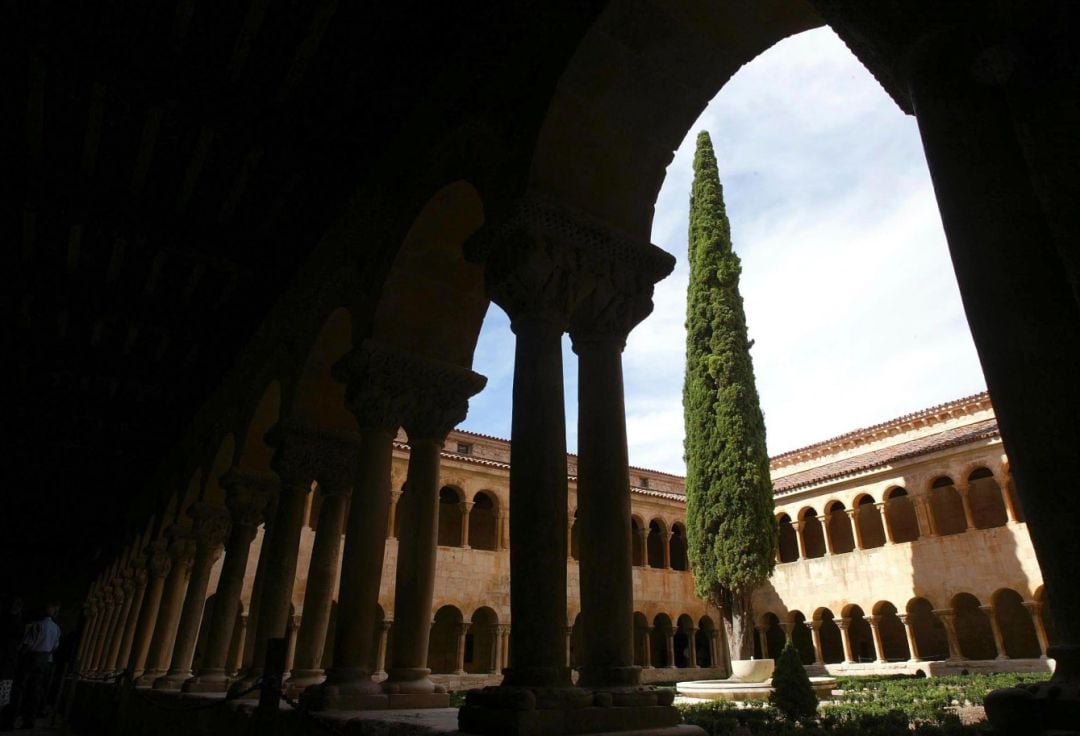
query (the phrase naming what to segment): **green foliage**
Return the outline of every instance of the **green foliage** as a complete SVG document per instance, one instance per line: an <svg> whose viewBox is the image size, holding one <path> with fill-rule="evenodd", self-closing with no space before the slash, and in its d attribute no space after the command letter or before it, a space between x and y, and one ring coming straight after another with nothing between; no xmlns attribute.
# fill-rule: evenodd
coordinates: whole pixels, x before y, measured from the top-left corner
<svg viewBox="0 0 1080 736"><path fill-rule="evenodd" d="M818 699L815 694L796 647L789 641L783 649L776 663L772 680L773 690L768 700L790 720L802 722L812 720L817 714Z"/></svg>
<svg viewBox="0 0 1080 736"><path fill-rule="evenodd" d="M739 290L740 260L733 250L716 160L707 132L698 135L690 209L689 246L690 282L688 291L686 371L684 389L687 516L689 554L699 595L720 599L722 595L742 597L766 581L774 569L777 534L764 424L755 383L742 299Z"/></svg>

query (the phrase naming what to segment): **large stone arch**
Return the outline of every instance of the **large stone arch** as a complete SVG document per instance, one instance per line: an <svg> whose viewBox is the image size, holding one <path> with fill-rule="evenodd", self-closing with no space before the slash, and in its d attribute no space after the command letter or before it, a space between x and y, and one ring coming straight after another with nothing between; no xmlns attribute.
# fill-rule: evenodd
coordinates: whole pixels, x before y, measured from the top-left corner
<svg viewBox="0 0 1080 736"><path fill-rule="evenodd" d="M977 467L967 477L969 502L975 527L981 529L1003 526L1008 522L1008 516L1000 485L991 470L985 467Z"/></svg>
<svg viewBox="0 0 1080 736"><path fill-rule="evenodd" d="M354 329L351 311L344 307L338 307L328 314L318 331L313 337L299 370L297 380L283 413L303 426L342 430L354 430L356 426L354 418L346 407L345 386L333 377L334 366L352 348Z"/></svg>
<svg viewBox="0 0 1080 736"><path fill-rule="evenodd" d="M944 536L961 533L967 530L967 523L961 495L955 486L953 480L948 476L939 476L932 481L929 488L929 505L937 534Z"/></svg>
<svg viewBox="0 0 1080 736"><path fill-rule="evenodd" d="M887 661L905 661L910 658L910 654L904 626L899 617L896 606L888 601L880 601L873 606L873 614L876 618L876 624L878 628L882 646L881 658Z"/></svg>
<svg viewBox="0 0 1080 736"><path fill-rule="evenodd" d="M241 470L252 473L269 474L273 451L265 441L266 434L281 420L282 398L281 382L275 379L267 383L254 407L247 422L242 439L238 446L236 463Z"/></svg>
<svg viewBox="0 0 1080 736"><path fill-rule="evenodd" d="M979 599L967 592L960 592L952 598L951 605L953 612L957 639L962 656L967 659L982 660L993 659L997 656L991 623L988 615L982 608Z"/></svg>
<svg viewBox="0 0 1080 736"><path fill-rule="evenodd" d="M201 500L222 507L225 503L225 490L221 484L221 477L232 467L236 450L236 441L233 433L228 433L222 439L214 456L209 465L209 471L201 495Z"/></svg>
<svg viewBox="0 0 1080 736"><path fill-rule="evenodd" d="M886 543L886 539L883 521L873 497L868 494L863 494L856 498L852 505L855 510L855 523L858 529L858 534L862 549L871 549L881 547Z"/></svg>
<svg viewBox="0 0 1080 736"><path fill-rule="evenodd" d="M481 490L474 494L472 500L473 505L469 514L468 521L469 531L468 536L470 546L475 549L488 550L496 550L498 545L498 514L500 513L498 497L494 492Z"/></svg>
<svg viewBox="0 0 1080 736"><path fill-rule="evenodd" d="M461 489L452 485L443 485L439 492L438 523L438 531L437 542L439 546L449 546L460 547L462 538L463 517L461 505L464 500L464 494Z"/></svg>
<svg viewBox="0 0 1080 736"><path fill-rule="evenodd" d="M798 516L806 559L818 558L825 556L827 552L824 527L817 517L817 512L812 508L808 507L801 509Z"/></svg>
<svg viewBox="0 0 1080 736"><path fill-rule="evenodd" d="M458 638L463 619L462 612L456 606L444 605L434 613L429 642L428 657L428 666L434 674L450 674L457 670L457 654Z"/></svg>
<svg viewBox="0 0 1080 736"><path fill-rule="evenodd" d="M1039 658L1041 653L1036 631L1031 615L1024 605L1023 597L1013 589L1004 588L995 592L991 598L993 610L1002 638L1006 655L1011 658Z"/></svg>
<svg viewBox="0 0 1080 736"><path fill-rule="evenodd" d="M851 520L843 503L837 500L829 503L825 506L826 530L833 553L840 554L853 551L856 547Z"/></svg>
<svg viewBox="0 0 1080 736"><path fill-rule="evenodd" d="M908 623L912 630L916 648L921 659L926 660L945 660L949 655L947 634L943 623L933 612L934 608L930 601L922 597L917 597L910 600L906 606L906 612Z"/></svg>
<svg viewBox="0 0 1080 736"><path fill-rule="evenodd" d="M835 620L835 616L831 609L823 607L814 611L813 620L819 628L819 635L821 643L822 657L824 663L829 664L841 663L845 659L841 632Z"/></svg>

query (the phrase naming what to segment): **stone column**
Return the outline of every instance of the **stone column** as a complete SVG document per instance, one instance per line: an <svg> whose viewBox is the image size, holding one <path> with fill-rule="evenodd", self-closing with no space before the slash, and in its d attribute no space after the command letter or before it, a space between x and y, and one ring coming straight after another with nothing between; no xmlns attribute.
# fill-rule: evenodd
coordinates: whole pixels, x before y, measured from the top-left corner
<svg viewBox="0 0 1080 736"><path fill-rule="evenodd" d="M673 536L671 530L667 530L662 533L663 568L668 570L672 569L671 566L670 543Z"/></svg>
<svg viewBox="0 0 1080 736"><path fill-rule="evenodd" d="M147 547L147 568L148 582L147 589L134 636L131 655L127 665L130 675L134 678L140 677L144 672L153 636L160 613L161 601L164 593L166 578L171 573L172 559L166 550L166 542L160 538Z"/></svg>
<svg viewBox="0 0 1080 736"><path fill-rule="evenodd" d="M816 516L820 525L821 525L823 537L825 542L825 556L829 556L834 554L834 549L830 525L829 522L829 517L823 514L823 515Z"/></svg>
<svg viewBox="0 0 1080 736"><path fill-rule="evenodd" d="M667 668L671 669L675 668L674 632L674 628L669 628L664 631L667 656Z"/></svg>
<svg viewBox="0 0 1080 736"><path fill-rule="evenodd" d="M280 478L280 489L274 514L269 523L261 554L266 554L263 584L254 632L248 632L255 637L252 662L240 678L229 687L232 694L250 689L263 673L268 639L286 637L300 541L307 501L316 473L313 461L319 442L308 427L280 424L272 430L269 440L276 448L271 466Z"/></svg>
<svg viewBox="0 0 1080 736"><path fill-rule="evenodd" d="M927 496L921 495L911 497L916 513L916 519L918 523L920 537L933 537L937 536L936 522L932 510L930 500Z"/></svg>
<svg viewBox="0 0 1080 736"><path fill-rule="evenodd" d="M239 672L243 665L243 655L247 636L248 620L248 614L244 613L240 613L236 618L235 625L233 629L232 640L229 645L229 650L226 662L225 673L228 676L232 676Z"/></svg>
<svg viewBox="0 0 1080 736"><path fill-rule="evenodd" d="M106 603L101 632L95 647L92 666L94 671L104 673L108 672L105 665L111 643L115 636L122 605L124 593L119 580L115 580L108 586L105 599Z"/></svg>
<svg viewBox="0 0 1080 736"><path fill-rule="evenodd" d="M147 591L148 577L146 566L147 562L145 556L139 555L132 561L131 578L134 588L132 595L132 602L124 625L122 638L115 662L117 670L127 669L133 647L137 627Z"/></svg>
<svg viewBox="0 0 1080 736"><path fill-rule="evenodd" d="M966 527L968 531L975 529L976 527L970 503L970 488L966 481L962 481L956 485L956 491L960 494L965 517Z"/></svg>
<svg viewBox="0 0 1080 736"><path fill-rule="evenodd" d="M495 523L496 533L495 548L497 552L506 549L505 531L506 521L506 513L501 509L495 510Z"/></svg>
<svg viewBox="0 0 1080 736"><path fill-rule="evenodd" d="M803 560L807 559L806 548L803 532L803 524L802 520L794 520L792 523L792 527L796 534L799 557L798 559Z"/></svg>
<svg viewBox="0 0 1080 736"><path fill-rule="evenodd" d="M1013 500L1014 496L1009 490L1012 484L1011 478L1006 475L1001 483L999 483L999 488L1003 503L1006 510L1009 523L1018 523L1019 519Z"/></svg>
<svg viewBox="0 0 1080 736"><path fill-rule="evenodd" d="M83 605L83 625L77 652L77 658L80 675L88 672L87 654L97 623L97 606L94 592L96 582Z"/></svg>
<svg viewBox="0 0 1080 736"><path fill-rule="evenodd" d="M696 648L696 639L697 629L692 627L687 632L689 643L688 649L689 651L689 666L696 669L698 666Z"/></svg>
<svg viewBox="0 0 1080 736"><path fill-rule="evenodd" d="M844 653L844 663L849 664L854 663L854 660L849 630L851 619L847 618L841 618L836 620L836 624L840 630Z"/></svg>
<svg viewBox="0 0 1080 736"><path fill-rule="evenodd" d="M895 544L895 539L889 521L887 511L887 502L878 502L874 504L880 516L885 537L886 544Z"/></svg>
<svg viewBox="0 0 1080 736"><path fill-rule="evenodd" d="M572 646L573 628L572 626L567 626L566 631L566 666L569 668L573 668Z"/></svg>
<svg viewBox="0 0 1080 736"><path fill-rule="evenodd" d="M859 520L859 516L862 512L861 506L846 510L853 532L856 549L865 549L861 527Z"/></svg>
<svg viewBox="0 0 1080 736"><path fill-rule="evenodd" d="M1041 602L1037 601L1024 601L1022 605L1028 610L1031 616L1037 636L1040 648L1040 655L1043 659L1047 658L1047 654L1049 642L1042 613L1043 606Z"/></svg>
<svg viewBox="0 0 1080 736"><path fill-rule="evenodd" d="M507 625L501 625L499 630L501 649L501 656L499 669L500 673L510 665L511 655L509 643L510 640L511 626Z"/></svg>
<svg viewBox="0 0 1080 736"><path fill-rule="evenodd" d="M109 649L103 666L104 672L111 673L116 671L122 645L135 596L136 586L130 569L124 571L122 586L122 601L118 611L117 623L110 641Z"/></svg>
<svg viewBox="0 0 1080 736"><path fill-rule="evenodd" d="M948 660L959 660L964 658L960 648L957 633L955 627L955 613L953 609L948 608L946 609L933 609L932 613L938 617L944 625L947 637L949 652Z"/></svg>
<svg viewBox="0 0 1080 736"><path fill-rule="evenodd" d="M642 563L642 567L648 567L648 549L647 542L649 530L646 526L645 528L639 529L635 532L637 538L635 541L640 547L640 556Z"/></svg>
<svg viewBox="0 0 1080 736"><path fill-rule="evenodd" d="M818 620L812 620L804 622L811 632L815 657L815 664L819 666L824 666L823 652L820 631L823 622Z"/></svg>
<svg viewBox="0 0 1080 736"><path fill-rule="evenodd" d="M233 666L229 656L231 648L236 647L242 656L244 647L235 639L242 592L251 546L261 522L268 499L277 492L277 483L271 480L248 475L234 468L222 476L221 483L226 489L226 506L230 514L231 526L225 549L225 556L215 595L214 611L200 667L195 677L184 684L183 689L189 692L225 692L230 682L229 673L239 668L240 664Z"/></svg>
<svg viewBox="0 0 1080 736"><path fill-rule="evenodd" d="M759 647L762 654L762 658L766 659L770 658L770 654L767 640L765 627L761 625L755 625L755 630L757 634L759 643Z"/></svg>
<svg viewBox="0 0 1080 736"><path fill-rule="evenodd" d="M376 654L376 662L375 675L386 675L386 666L389 637L393 624L393 620L383 620L380 625L379 639Z"/></svg>
<svg viewBox="0 0 1080 736"><path fill-rule="evenodd" d="M906 636L909 649L909 661L914 662L923 661L918 648L913 625L908 614L898 614L898 618L904 626Z"/></svg>
<svg viewBox="0 0 1080 736"><path fill-rule="evenodd" d="M1006 649L1001 629L998 621L996 617L996 612L993 605L981 605L980 608L987 616L991 625L996 652L996 660L1005 660L1009 659Z"/></svg>
<svg viewBox="0 0 1080 736"><path fill-rule="evenodd" d="M886 659L880 629L881 616L877 615L863 616L871 627L872 637L875 649L876 663L885 663Z"/></svg>
<svg viewBox="0 0 1080 736"><path fill-rule="evenodd" d="M154 681L153 688L160 690L179 690L187 679L192 677L191 667L204 612L211 569L221 554L223 541L229 528L229 517L226 509L204 502L197 502L187 512L193 519L193 532L196 548L196 552L179 623L168 674Z"/></svg>
<svg viewBox="0 0 1080 736"><path fill-rule="evenodd" d="M469 549L469 518L474 502L465 501L460 503L459 507L461 514L461 543L460 545L462 549Z"/></svg>
<svg viewBox="0 0 1080 736"><path fill-rule="evenodd" d="M713 629L708 632L710 651L710 666L715 668L723 666L723 658L720 647L720 630Z"/></svg>
<svg viewBox="0 0 1080 736"><path fill-rule="evenodd" d="M632 528L622 355L629 332L652 311L653 285L671 272L675 259L655 246L648 245L618 253L596 275L598 284L571 314L570 331L574 351L578 356L578 507L582 648L579 658L579 687L633 686L640 682L640 668L633 664L633 615ZM670 567L670 531L664 550L665 567Z"/></svg>
<svg viewBox="0 0 1080 736"><path fill-rule="evenodd" d="M298 634L289 689L294 692L324 680L322 662L330 615L335 584L339 579L343 531L359 446L355 436L343 436L336 442L326 437L316 477L323 497L309 569L304 599L303 622Z"/></svg>
<svg viewBox="0 0 1080 736"><path fill-rule="evenodd" d="M573 528L576 522L576 520L568 510L567 534L566 537L567 544L566 549L566 554L567 560L574 560L573 547Z"/></svg>
<svg viewBox="0 0 1080 736"><path fill-rule="evenodd" d="M162 595L160 608L146 660L146 666L142 675L136 681L136 685L149 687L160 677L165 674L171 660L186 591L191 573L197 546L189 530L173 526L170 535L169 553L172 563Z"/></svg>
<svg viewBox="0 0 1080 736"><path fill-rule="evenodd" d="M785 639L785 645L792 640L792 635L794 624L790 622L783 622L779 624L781 629L784 633Z"/></svg>
<svg viewBox="0 0 1080 736"><path fill-rule="evenodd" d="M642 668L653 669L651 657L652 649L652 634L655 628L650 626L643 629L643 661Z"/></svg>
<svg viewBox="0 0 1080 736"><path fill-rule="evenodd" d="M247 620L245 638L241 659L241 665L237 672L238 676L251 667L255 659L255 647L262 596L262 591L266 577L266 568L269 555L267 551L271 535L272 521L275 516L280 494L280 484L275 476L272 480L273 491L267 500L263 514L264 522L262 527L263 531L259 546L254 578L247 610Z"/></svg>
<svg viewBox="0 0 1080 736"><path fill-rule="evenodd" d="M466 645L466 638L470 629L470 623L462 623L458 625L456 648L456 665L455 674L460 676L465 674L464 660Z"/></svg>
<svg viewBox="0 0 1080 736"><path fill-rule="evenodd" d="M438 528L440 455L447 433L467 415L469 397L483 389L486 379L466 369L452 364L414 358L408 377L413 383L409 392L411 400L404 414L403 426L408 436L411 449L407 474L407 491L402 505L394 604L395 639L388 679L382 685L388 695L440 695L430 701L433 706L447 700L444 692L431 681L427 662L435 578Z"/></svg>
<svg viewBox="0 0 1080 736"><path fill-rule="evenodd" d="M302 627L302 621L303 617L300 613L288 616L286 630L286 652L285 673L290 673L294 666L298 635Z"/></svg>
<svg viewBox="0 0 1080 736"><path fill-rule="evenodd" d="M394 489L390 494L390 502L388 520L388 525L387 538L396 539L397 535L395 530L396 526L396 516L398 504L402 495L402 491Z"/></svg>

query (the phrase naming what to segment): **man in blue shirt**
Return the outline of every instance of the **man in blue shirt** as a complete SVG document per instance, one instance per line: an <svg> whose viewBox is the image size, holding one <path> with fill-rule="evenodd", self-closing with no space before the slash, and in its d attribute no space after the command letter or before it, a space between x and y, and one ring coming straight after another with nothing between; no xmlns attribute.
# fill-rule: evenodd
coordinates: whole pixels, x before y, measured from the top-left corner
<svg viewBox="0 0 1080 736"><path fill-rule="evenodd" d="M45 609L45 615L27 626L21 649L23 653L22 694L20 711L23 719L22 728L33 728L37 716L41 709L44 692L52 666L53 653L59 645L61 634L61 629L54 619L60 609L56 604L50 604Z"/></svg>

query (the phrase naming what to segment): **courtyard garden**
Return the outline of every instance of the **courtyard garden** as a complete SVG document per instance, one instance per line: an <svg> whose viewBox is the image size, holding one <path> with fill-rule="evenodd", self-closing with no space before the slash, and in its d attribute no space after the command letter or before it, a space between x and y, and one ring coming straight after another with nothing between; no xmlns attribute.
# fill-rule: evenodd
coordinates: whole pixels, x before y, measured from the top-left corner
<svg viewBox="0 0 1080 736"><path fill-rule="evenodd" d="M700 726L711 736L785 736L798 734L804 736L955 736L980 733L985 725L981 706L985 695L993 689L1037 683L1047 679L1047 674L978 674L926 678L913 676L840 677L833 698L819 705L816 718L797 722L787 718L774 706L765 701L752 701L746 704L718 701L679 705L687 723Z"/></svg>

